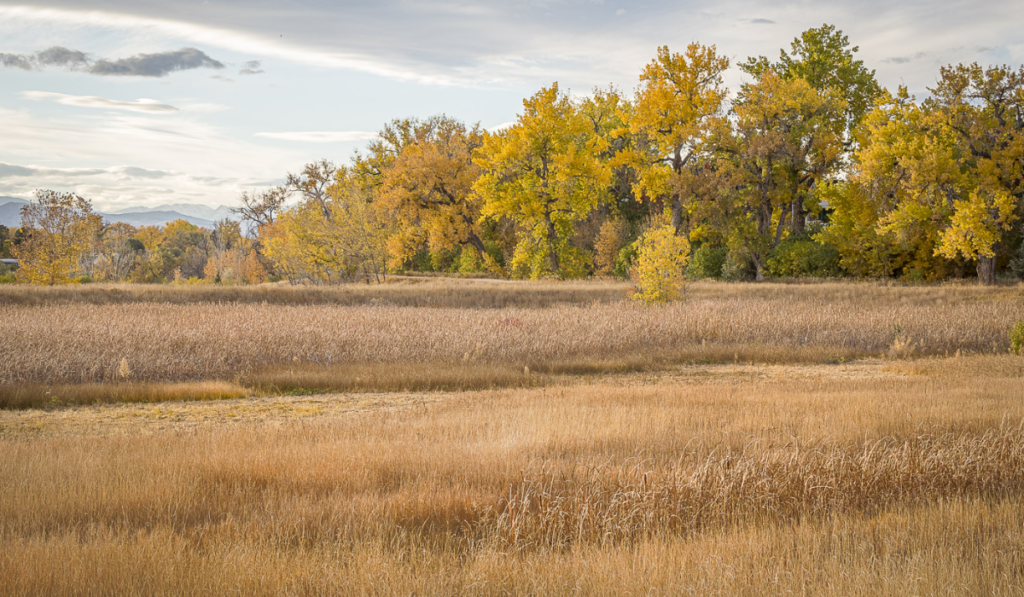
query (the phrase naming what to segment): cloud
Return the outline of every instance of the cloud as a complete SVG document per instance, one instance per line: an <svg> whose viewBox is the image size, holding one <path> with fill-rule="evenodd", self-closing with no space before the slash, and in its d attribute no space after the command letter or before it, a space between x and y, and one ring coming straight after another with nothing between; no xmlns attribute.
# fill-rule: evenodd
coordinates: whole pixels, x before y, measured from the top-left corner
<svg viewBox="0 0 1024 597"><path fill-rule="evenodd" d="M628 12L624 9L620 9L622 8L618 9L617 9L615 13L618 16L622 16L626 14Z"/></svg>
<svg viewBox="0 0 1024 597"><path fill-rule="evenodd" d="M51 92L35 91L22 92L22 96L32 100L52 99L58 103L65 105L80 107L108 109L116 109L155 114L162 114L178 112L178 108L170 105L161 103L156 100L143 98L133 101L123 101L94 96L78 96Z"/></svg>
<svg viewBox="0 0 1024 597"><path fill-rule="evenodd" d="M15 177L44 176L93 176L111 173L109 169L93 169L71 168L66 169L56 168L41 168L33 166L22 166L4 163L0 162L0 178Z"/></svg>
<svg viewBox="0 0 1024 597"><path fill-rule="evenodd" d="M202 68L223 69L224 64L212 58L196 48L188 47L179 50L150 54L138 54L132 57L119 59L114 61L102 60L95 62L89 69L90 73L100 75L125 76L160 77L165 76L172 72Z"/></svg>
<svg viewBox="0 0 1024 597"><path fill-rule="evenodd" d="M32 176L36 171L35 169L10 164L0 163L0 178L19 176Z"/></svg>
<svg viewBox="0 0 1024 597"><path fill-rule="evenodd" d="M36 70L46 66L61 66L72 69L80 68L88 64L88 56L84 52L69 49L59 46L54 46L45 50L29 54L16 54L0 53L0 64L9 68L18 68L24 70Z"/></svg>
<svg viewBox="0 0 1024 597"><path fill-rule="evenodd" d="M156 179L163 178L172 174L169 172L157 170L149 170L137 167L123 167L119 171L126 176L133 178Z"/></svg>
<svg viewBox="0 0 1024 597"><path fill-rule="evenodd" d="M192 47L186 47L179 50L148 54L138 54L132 57L113 60L102 59L92 63L86 53L58 46L54 46L45 50L29 54L14 54L0 53L0 64L9 68L18 68L24 70L36 70L49 66L59 66L74 70L83 70L91 74L107 76L125 76L162 77L173 72L201 68L224 69L224 64L212 58L200 50Z"/></svg>
<svg viewBox="0 0 1024 597"><path fill-rule="evenodd" d="M238 75L252 75L261 74L265 72L265 71L261 69L261 61L249 61L243 64L243 68L239 71Z"/></svg>
<svg viewBox="0 0 1024 597"><path fill-rule="evenodd" d="M748 21L752 24L775 24L774 20L763 18L755 18Z"/></svg>
<svg viewBox="0 0 1024 597"><path fill-rule="evenodd" d="M517 121L509 121L487 128L488 131L494 133L499 132L506 129L511 127L517 124Z"/></svg>
<svg viewBox="0 0 1024 597"><path fill-rule="evenodd" d="M256 136L278 140L321 143L344 142L373 139L377 137L378 133L374 132L354 131L311 131L307 132L266 132L256 133Z"/></svg>
<svg viewBox="0 0 1024 597"><path fill-rule="evenodd" d="M891 57L884 59L880 62L894 64L905 64L915 60L918 60L926 57L933 53L930 52L918 52L911 55Z"/></svg>
<svg viewBox="0 0 1024 597"><path fill-rule="evenodd" d="M61 66L74 68L86 65L89 60L87 55L83 52L75 50L71 50L60 46L54 46L36 53L36 59L39 64L45 66Z"/></svg>

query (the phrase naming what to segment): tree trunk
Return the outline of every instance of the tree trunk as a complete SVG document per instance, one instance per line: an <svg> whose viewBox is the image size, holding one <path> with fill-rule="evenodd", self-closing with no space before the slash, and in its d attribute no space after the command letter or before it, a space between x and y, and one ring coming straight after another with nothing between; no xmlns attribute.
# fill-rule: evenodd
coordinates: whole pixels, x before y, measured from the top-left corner
<svg viewBox="0 0 1024 597"><path fill-rule="evenodd" d="M673 200L672 207L672 211L671 224L673 227L677 236L681 234L682 230L682 215L683 209L681 200L678 197Z"/></svg>
<svg viewBox="0 0 1024 597"><path fill-rule="evenodd" d="M805 229L806 214L804 212L803 199L800 197L795 197L792 203L791 210L791 233L795 236L803 233Z"/></svg>
<svg viewBox="0 0 1024 597"><path fill-rule="evenodd" d="M552 274L557 275L559 274L560 266L556 247L557 235L555 227L552 220L549 215L547 219L549 254L549 264Z"/></svg>
<svg viewBox="0 0 1024 597"><path fill-rule="evenodd" d="M756 282L764 282L765 280L764 269L762 264L762 260L757 257L756 255L752 255L751 258L755 266L756 273L755 278Z"/></svg>
<svg viewBox="0 0 1024 597"><path fill-rule="evenodd" d="M977 262L977 271L979 283L983 285L995 285L996 256L988 257L978 255Z"/></svg>

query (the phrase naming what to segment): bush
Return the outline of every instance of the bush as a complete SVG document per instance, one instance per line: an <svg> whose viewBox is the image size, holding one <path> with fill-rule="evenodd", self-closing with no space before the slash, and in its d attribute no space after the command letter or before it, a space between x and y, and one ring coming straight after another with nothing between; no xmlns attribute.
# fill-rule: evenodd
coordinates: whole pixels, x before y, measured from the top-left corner
<svg viewBox="0 0 1024 597"><path fill-rule="evenodd" d="M684 236L677 236L673 225L667 224L649 229L639 240L634 280L638 290L632 299L649 303L662 303L678 298L681 294L685 281L685 269L689 258L690 248L689 243Z"/></svg>
<svg viewBox="0 0 1024 597"><path fill-rule="evenodd" d="M16 283L16 276L12 274L0 274L0 284L12 284Z"/></svg>
<svg viewBox="0 0 1024 597"><path fill-rule="evenodd" d="M705 245L696 250L693 255L688 266L688 277L693 280L707 278L721 278L723 273L723 268L728 257L728 250L723 247L715 247Z"/></svg>
<svg viewBox="0 0 1024 597"><path fill-rule="evenodd" d="M628 278L637 254L637 242L633 242L623 247L618 254L613 272L614 275L621 278Z"/></svg>
<svg viewBox="0 0 1024 597"><path fill-rule="evenodd" d="M730 250L722 267L721 279L728 281L740 281L753 279L755 275L755 271L752 263L748 255L740 251Z"/></svg>
<svg viewBox="0 0 1024 597"><path fill-rule="evenodd" d="M1024 238L1022 238L1020 245L1014 258L1009 262L1009 268L1012 274L1017 278L1024 281Z"/></svg>
<svg viewBox="0 0 1024 597"><path fill-rule="evenodd" d="M837 277L841 275L840 262L840 254L835 248L815 241L803 238L804 239L788 239L779 244L770 254L766 262L766 272L770 275L776 277Z"/></svg>
<svg viewBox="0 0 1024 597"><path fill-rule="evenodd" d="M1024 321L1018 321L1010 333L1010 346L1014 354L1020 355L1023 347L1024 349Z"/></svg>

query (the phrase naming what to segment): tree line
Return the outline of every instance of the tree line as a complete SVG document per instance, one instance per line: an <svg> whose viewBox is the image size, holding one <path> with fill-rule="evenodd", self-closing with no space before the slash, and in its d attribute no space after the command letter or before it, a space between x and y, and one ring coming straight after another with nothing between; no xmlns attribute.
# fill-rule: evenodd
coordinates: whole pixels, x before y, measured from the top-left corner
<svg viewBox="0 0 1024 597"><path fill-rule="evenodd" d="M203 279L213 253L235 250L266 276L321 283L378 279L392 271L488 273L512 278L630 276L657 300L668 297L683 277L763 280L767 277L866 277L922 281L974 276L991 285L999 274L1024 277L1024 68L957 64L941 68L928 98L918 102L903 86L893 92L881 87L845 35L830 24L805 31L774 61L762 55L737 64L748 81L731 95L722 78L731 63L714 48L693 42L680 54L663 47L641 73L632 97L611 86L577 98L554 83L526 99L514 125L491 132L444 115L392 121L345 167L325 160L309 164L280 187L243 194L238 214L247 233L226 244L220 231L202 232L209 246L202 269L162 257L150 279L168 279L170 264L182 269L179 277ZM137 235L152 260L164 241L146 243Z"/></svg>

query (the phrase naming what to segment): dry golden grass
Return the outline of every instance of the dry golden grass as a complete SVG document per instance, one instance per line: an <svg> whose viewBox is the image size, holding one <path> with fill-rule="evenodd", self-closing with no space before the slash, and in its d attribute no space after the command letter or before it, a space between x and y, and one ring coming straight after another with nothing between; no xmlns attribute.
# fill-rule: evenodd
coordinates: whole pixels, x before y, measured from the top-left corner
<svg viewBox="0 0 1024 597"><path fill-rule="evenodd" d="M273 385L297 370L318 381L314 389L356 389L345 373L353 366L380 366L380 388L404 387L402 379L386 380L388 371L396 375L407 365L459 372L447 385L438 375L407 387L477 387L521 383L515 372L523 368L546 372L653 368L677 362L832 362L866 356L897 357L1007 351L1009 329L1024 316L1024 289L963 287L889 287L867 284L779 285L695 284L690 300L654 309L625 302L528 308L510 307L490 309L369 306L138 302L96 305L76 302L40 305L0 304L0 328L6 341L0 345L0 385L123 382L122 361L126 361L134 382L215 380ZM372 290L387 298L388 286Z"/></svg>
<svg viewBox="0 0 1024 597"><path fill-rule="evenodd" d="M408 278L392 278L384 285L351 284L335 286L294 286L284 283L247 286L195 285L98 284L45 287L18 285L0 285L0 304L17 305L161 303L175 304L216 303L291 305L332 305L345 306L378 305L420 307L477 308L502 308L507 307L542 308L560 304L589 304L595 302L616 302L628 296L628 283L612 281L574 282L510 282L501 280Z"/></svg>
<svg viewBox="0 0 1024 597"><path fill-rule="evenodd" d="M1020 594L1024 587L1024 406L1023 359L1003 355L805 367L723 365L700 377L692 367L649 376L620 374L591 383L531 388L404 397L404 406L313 415L269 408L264 416L228 424L218 417L188 427L166 428L160 419L137 417L125 433L108 435L102 422L80 423L74 413L147 411L153 404L0 413L0 575L9 594L305 594L400 595L683 594L758 595L785 592L813 595ZM29 435L12 423L32 417L41 425ZM211 408L222 403L177 403L178 412Z"/></svg>

